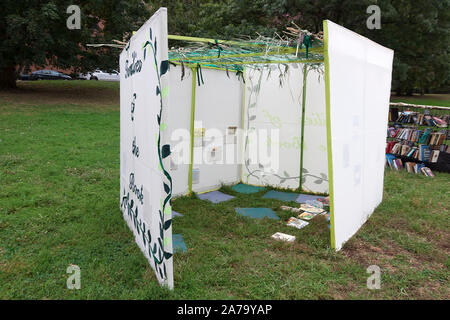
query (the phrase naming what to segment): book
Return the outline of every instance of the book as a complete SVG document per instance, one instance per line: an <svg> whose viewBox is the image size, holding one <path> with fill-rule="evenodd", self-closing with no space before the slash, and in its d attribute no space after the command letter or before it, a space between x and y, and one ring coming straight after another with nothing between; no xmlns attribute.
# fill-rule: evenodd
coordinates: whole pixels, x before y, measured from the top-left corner
<svg viewBox="0 0 450 320"><path fill-rule="evenodd" d="M277 232L270 237L273 238L273 239L288 242L294 242L296 238L295 236L290 235L279 232Z"/></svg>
<svg viewBox="0 0 450 320"><path fill-rule="evenodd" d="M316 214L308 212L304 212L297 217L304 220L310 220L316 216Z"/></svg>
<svg viewBox="0 0 450 320"><path fill-rule="evenodd" d="M431 169L427 167L423 167L422 166L421 171L425 176L434 177L434 175L431 170Z"/></svg>
<svg viewBox="0 0 450 320"><path fill-rule="evenodd" d="M322 212L326 211L321 208L316 207L309 204L301 204L300 206L300 210L310 213L315 214L324 213Z"/></svg>
<svg viewBox="0 0 450 320"><path fill-rule="evenodd" d="M294 217L292 217L287 220L287 226L291 226L297 228L297 229L301 229L309 224L310 223L296 218Z"/></svg>
<svg viewBox="0 0 450 320"><path fill-rule="evenodd" d="M437 162L439 157L440 151L438 150L433 150L431 154L431 161L429 162L435 163Z"/></svg>
<svg viewBox="0 0 450 320"><path fill-rule="evenodd" d="M405 167L407 171L407 172L414 173L414 169L415 163L413 162L407 162L405 163Z"/></svg>
<svg viewBox="0 0 450 320"><path fill-rule="evenodd" d="M430 146L423 144L419 146L419 156L418 160L423 161L429 161L430 159L431 154L431 150Z"/></svg>

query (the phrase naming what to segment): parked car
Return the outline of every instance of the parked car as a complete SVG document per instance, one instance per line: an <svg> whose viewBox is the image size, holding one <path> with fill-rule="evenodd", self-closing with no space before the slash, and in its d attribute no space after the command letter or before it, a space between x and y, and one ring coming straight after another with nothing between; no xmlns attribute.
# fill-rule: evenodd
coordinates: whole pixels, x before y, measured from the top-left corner
<svg viewBox="0 0 450 320"><path fill-rule="evenodd" d="M114 70L110 73L98 69L93 72L92 72L85 74L80 74L79 77L80 79L93 80L114 81L120 81L120 76L118 71Z"/></svg>
<svg viewBox="0 0 450 320"><path fill-rule="evenodd" d="M30 80L70 80L73 79L69 76L60 72L55 71L51 70L39 70L31 73L30 78Z"/></svg>
<svg viewBox="0 0 450 320"><path fill-rule="evenodd" d="M20 73L18 76L18 80L23 80L21 81L30 80L30 75L28 74Z"/></svg>

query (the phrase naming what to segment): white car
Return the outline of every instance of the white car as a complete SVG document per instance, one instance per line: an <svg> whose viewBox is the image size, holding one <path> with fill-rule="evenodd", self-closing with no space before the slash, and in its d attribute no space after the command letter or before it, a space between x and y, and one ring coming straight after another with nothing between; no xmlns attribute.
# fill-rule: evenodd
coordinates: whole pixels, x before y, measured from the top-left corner
<svg viewBox="0 0 450 320"><path fill-rule="evenodd" d="M114 70L110 73L105 72L101 70L98 69L93 72L86 74L80 74L80 76L78 76L82 79L91 80L115 81L120 81L120 76L118 71Z"/></svg>

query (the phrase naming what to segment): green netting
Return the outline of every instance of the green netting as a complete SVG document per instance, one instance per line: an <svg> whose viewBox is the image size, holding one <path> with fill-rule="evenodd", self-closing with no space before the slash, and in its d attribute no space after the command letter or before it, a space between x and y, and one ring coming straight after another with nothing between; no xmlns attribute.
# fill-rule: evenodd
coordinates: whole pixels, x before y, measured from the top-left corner
<svg viewBox="0 0 450 320"><path fill-rule="evenodd" d="M169 36L169 39L180 40L190 44L184 47L172 48L169 52L169 59L172 63L181 64L191 67L208 67L240 71L244 66L249 67L274 63L319 62L323 62L323 45L321 41L317 40L312 43L310 47L306 48L303 45L298 47L296 42L284 40L246 41L226 41L213 39L173 36Z"/></svg>

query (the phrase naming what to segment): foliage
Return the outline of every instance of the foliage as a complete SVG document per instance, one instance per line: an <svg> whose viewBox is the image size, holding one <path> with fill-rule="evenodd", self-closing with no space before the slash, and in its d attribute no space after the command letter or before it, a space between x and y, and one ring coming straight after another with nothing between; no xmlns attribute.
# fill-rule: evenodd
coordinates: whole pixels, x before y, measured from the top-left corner
<svg viewBox="0 0 450 320"><path fill-rule="evenodd" d="M167 3L169 14L169 32L175 34L219 38L234 38L246 35L256 37L256 32L272 37L276 31L279 35L293 21L302 27L316 33L322 29L322 20L328 19L366 36L395 51L393 79L393 89L400 94L412 94L415 89L422 93L450 86L449 34L450 30L450 0L357 0L258 0L254 1L232 0L211 1L207 0L186 0ZM379 5L381 10L381 30L369 30L366 26L366 21L369 16L366 12L367 7L373 4ZM155 1L159 5L166 5L166 1Z"/></svg>
<svg viewBox="0 0 450 320"><path fill-rule="evenodd" d="M11 76L14 80L14 70L27 71L31 65L40 66L51 65L55 67L66 69L70 68L74 71L91 70L96 68L111 69L117 69L119 50L109 48L99 49L90 49L86 47L86 43L110 43L114 39L120 40L127 39L130 35L132 30L136 30L150 15L150 6L139 0L107 0L103 1L85 0L78 3L81 10L81 29L69 30L66 25L66 21L70 15L66 13L68 6L74 4L71 0L23 1L4 0L0 14L0 72L6 76L0 77L0 87L11 86Z"/></svg>

